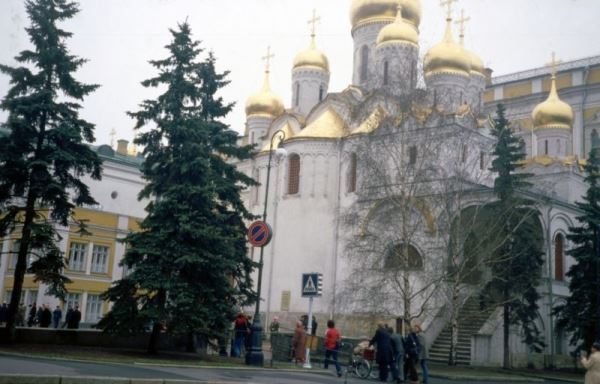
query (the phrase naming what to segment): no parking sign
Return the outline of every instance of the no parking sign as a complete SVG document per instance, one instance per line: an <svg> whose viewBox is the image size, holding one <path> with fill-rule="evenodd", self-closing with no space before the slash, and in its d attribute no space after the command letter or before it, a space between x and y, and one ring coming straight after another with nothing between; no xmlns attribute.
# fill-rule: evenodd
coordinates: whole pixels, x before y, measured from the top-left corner
<svg viewBox="0 0 600 384"><path fill-rule="evenodd" d="M259 220L251 224L247 232L247 236L250 243L255 247L263 247L267 245L270 241L272 237L272 230L269 224L263 221Z"/></svg>

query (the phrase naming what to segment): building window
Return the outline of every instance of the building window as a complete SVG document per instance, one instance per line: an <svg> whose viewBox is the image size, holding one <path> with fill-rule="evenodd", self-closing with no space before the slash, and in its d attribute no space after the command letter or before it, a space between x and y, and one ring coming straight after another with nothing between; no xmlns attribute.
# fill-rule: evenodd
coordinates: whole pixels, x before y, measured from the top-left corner
<svg viewBox="0 0 600 384"><path fill-rule="evenodd" d="M31 291L27 291L27 293L25 301L25 305L28 306L31 304L34 305L36 305L38 296L38 291L36 290L29 290Z"/></svg>
<svg viewBox="0 0 600 384"><path fill-rule="evenodd" d="M323 99L324 93L324 89L322 85L321 85L319 89L319 101L322 101Z"/></svg>
<svg viewBox="0 0 600 384"><path fill-rule="evenodd" d="M299 106L300 88L300 83L298 82L296 82L295 87L295 106Z"/></svg>
<svg viewBox="0 0 600 384"><path fill-rule="evenodd" d="M71 308L75 309L73 308L80 306L81 298L81 294L79 293L68 293L65 297L65 307L66 309Z"/></svg>
<svg viewBox="0 0 600 384"><path fill-rule="evenodd" d="M70 247L69 258L69 263L68 265L70 270L77 271L85 271L86 265L86 255L87 245L82 243L77 243L73 242Z"/></svg>
<svg viewBox="0 0 600 384"><path fill-rule="evenodd" d="M350 157L350 161L348 173L348 185L347 192L355 192L356 190L357 176L357 157L356 153L352 153Z"/></svg>
<svg viewBox="0 0 600 384"><path fill-rule="evenodd" d="M255 144L255 133L253 130L250 134L250 144Z"/></svg>
<svg viewBox="0 0 600 384"><path fill-rule="evenodd" d="M92 253L91 272L98 273L107 273L107 268L109 252L109 247L97 245L94 245Z"/></svg>
<svg viewBox="0 0 600 384"><path fill-rule="evenodd" d="M485 154L482 150L480 153L479 165L480 169L480 170L484 170L485 166Z"/></svg>
<svg viewBox="0 0 600 384"><path fill-rule="evenodd" d="M544 143L544 154L547 155L548 155L548 140L545 140Z"/></svg>
<svg viewBox="0 0 600 384"><path fill-rule="evenodd" d="M564 236L561 234L557 234L555 238L555 279L557 281L564 281Z"/></svg>
<svg viewBox="0 0 600 384"><path fill-rule="evenodd" d="M383 67L383 83L384 85L388 85L388 73L389 65L387 61L385 61Z"/></svg>
<svg viewBox="0 0 600 384"><path fill-rule="evenodd" d="M360 56L361 57L360 64L360 74L359 78L361 83L364 83L368 78L368 68L369 52L369 48L365 45L361 47Z"/></svg>
<svg viewBox="0 0 600 384"><path fill-rule="evenodd" d="M257 185L253 187L253 195L252 204L257 205L259 201L260 188L260 184ZM260 170L258 169L254 169L253 172L253 179L258 183L260 183Z"/></svg>
<svg viewBox="0 0 600 384"><path fill-rule="evenodd" d="M461 161L464 165L467 161L468 155L468 147L465 143L462 147Z"/></svg>
<svg viewBox="0 0 600 384"><path fill-rule="evenodd" d="M300 171L300 158L298 154L292 154L289 159L288 188L288 194L292 195L299 193Z"/></svg>
<svg viewBox="0 0 600 384"><path fill-rule="evenodd" d="M416 146L412 146L410 147L409 148L409 165L415 165L417 161L417 148Z"/></svg>
<svg viewBox="0 0 600 384"><path fill-rule="evenodd" d="M97 323L101 319L102 315L102 306L103 302L99 295L94 295L88 294L87 299L85 315L85 321L88 323Z"/></svg>
<svg viewBox="0 0 600 384"><path fill-rule="evenodd" d="M386 269L397 270L419 270L423 269L423 260L417 249L412 245L404 243L400 243L389 247L385 259L385 265Z"/></svg>
<svg viewBox="0 0 600 384"><path fill-rule="evenodd" d="M13 243L11 252L10 259L9 269L16 269L16 265L18 260L18 254L20 246L20 240L14 240ZM26 269L30 268L33 261L32 255L33 254L29 253L26 256Z"/></svg>

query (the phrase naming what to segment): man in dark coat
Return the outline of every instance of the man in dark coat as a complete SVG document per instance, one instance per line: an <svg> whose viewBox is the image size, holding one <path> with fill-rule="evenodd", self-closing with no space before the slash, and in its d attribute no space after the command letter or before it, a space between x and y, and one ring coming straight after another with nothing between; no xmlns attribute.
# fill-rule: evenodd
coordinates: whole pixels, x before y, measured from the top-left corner
<svg viewBox="0 0 600 384"><path fill-rule="evenodd" d="M78 329L80 320L81 320L81 313L77 304L75 307L72 311L67 321L67 328L70 329Z"/></svg>
<svg viewBox="0 0 600 384"><path fill-rule="evenodd" d="M53 326L54 328L58 328L62 317L62 311L60 308L60 306L56 306L56 307L52 314Z"/></svg>
<svg viewBox="0 0 600 384"><path fill-rule="evenodd" d="M379 367L379 380L383 382L387 381L389 369L391 370L393 380L399 382L398 371L395 364L394 358L397 353L391 341L390 335L386 326L380 323L375 335L371 340L369 344L370 346L376 344L377 351L376 354L376 361Z"/></svg>
<svg viewBox="0 0 600 384"><path fill-rule="evenodd" d="M405 357L404 342L401 334L399 329L397 329L396 333L393 333L393 329L389 328L392 347L396 351L394 364L398 372L398 381L403 383L404 379L404 361Z"/></svg>
<svg viewBox="0 0 600 384"><path fill-rule="evenodd" d="M4 302L0 308L0 323L5 323L7 320L8 312L8 308L6 302Z"/></svg>
<svg viewBox="0 0 600 384"><path fill-rule="evenodd" d="M48 306L49 305L44 305L42 311L40 318L40 327L44 328L48 328L50 325L52 321L52 314Z"/></svg>

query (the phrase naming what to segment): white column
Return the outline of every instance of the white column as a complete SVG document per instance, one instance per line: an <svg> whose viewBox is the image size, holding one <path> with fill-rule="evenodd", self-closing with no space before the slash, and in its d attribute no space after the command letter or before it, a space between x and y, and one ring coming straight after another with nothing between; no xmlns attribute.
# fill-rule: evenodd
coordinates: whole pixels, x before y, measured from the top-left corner
<svg viewBox="0 0 600 384"><path fill-rule="evenodd" d="M86 263L85 272L86 276L91 274L92 254L94 244L93 242L89 242L87 246L86 253Z"/></svg>

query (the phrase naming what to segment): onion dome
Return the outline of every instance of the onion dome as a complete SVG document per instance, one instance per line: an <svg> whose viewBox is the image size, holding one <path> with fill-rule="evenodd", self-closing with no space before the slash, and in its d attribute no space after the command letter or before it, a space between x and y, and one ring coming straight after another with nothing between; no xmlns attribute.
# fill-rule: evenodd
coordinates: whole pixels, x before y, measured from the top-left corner
<svg viewBox="0 0 600 384"><path fill-rule="evenodd" d="M445 34L443 41L432 47L425 56L424 63L425 76L440 73L448 73L469 76L471 69L471 57L463 47L454 41L452 34L452 26L451 28L452 19L448 16Z"/></svg>
<svg viewBox="0 0 600 384"><path fill-rule="evenodd" d="M471 51L466 50L466 51L470 58L471 68L470 70L471 74L477 74L482 76L487 77L487 75L483 61L478 55Z"/></svg>
<svg viewBox="0 0 600 384"><path fill-rule="evenodd" d="M417 29L421 19L421 7L420 0L353 0L350 15L352 27L355 28L366 23L373 21L385 21L392 22L397 14L397 7L399 3L402 6L404 18Z"/></svg>
<svg viewBox="0 0 600 384"><path fill-rule="evenodd" d="M551 89L547 100L537 105L533 111L532 116L534 124L534 129L547 128L558 128L571 129L573 123L574 115L573 111L570 105L564 102L559 98L556 87L556 75L552 75Z"/></svg>
<svg viewBox="0 0 600 384"><path fill-rule="evenodd" d="M418 44L418 34L415 28L404 20L402 16L402 6L398 4L396 18L394 22L383 27L379 33L377 39L377 46L387 43L408 43L416 45Z"/></svg>
<svg viewBox="0 0 600 384"><path fill-rule="evenodd" d="M300 68L317 68L329 72L329 64L328 59L325 54L320 51L316 48L315 35L311 35L312 39L309 48L297 54L293 62L293 69Z"/></svg>
<svg viewBox="0 0 600 384"><path fill-rule="evenodd" d="M284 107L280 98L270 89L269 78L269 71L266 70L262 90L259 92L249 97L246 103L245 111L247 116L261 116L276 117L284 112Z"/></svg>

